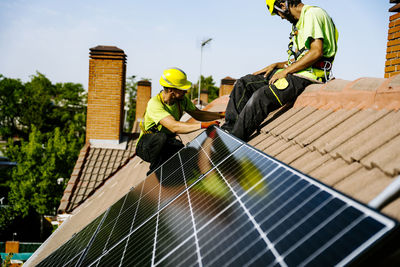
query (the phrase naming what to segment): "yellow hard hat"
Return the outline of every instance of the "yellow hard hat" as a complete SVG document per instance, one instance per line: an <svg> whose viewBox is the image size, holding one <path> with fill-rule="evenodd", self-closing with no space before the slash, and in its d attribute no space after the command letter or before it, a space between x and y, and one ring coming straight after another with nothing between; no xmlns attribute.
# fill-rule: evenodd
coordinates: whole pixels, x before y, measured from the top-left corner
<svg viewBox="0 0 400 267"><path fill-rule="evenodd" d="M271 15L276 15L276 13L274 11L274 7L276 0L266 0L266 3L269 11Z"/></svg>
<svg viewBox="0 0 400 267"><path fill-rule="evenodd" d="M181 90L186 90L190 89L192 84L191 82L187 80L187 76L184 71L178 68L170 68L165 70L164 70L162 75L160 79L160 82L161 86L165 87L174 88Z"/></svg>

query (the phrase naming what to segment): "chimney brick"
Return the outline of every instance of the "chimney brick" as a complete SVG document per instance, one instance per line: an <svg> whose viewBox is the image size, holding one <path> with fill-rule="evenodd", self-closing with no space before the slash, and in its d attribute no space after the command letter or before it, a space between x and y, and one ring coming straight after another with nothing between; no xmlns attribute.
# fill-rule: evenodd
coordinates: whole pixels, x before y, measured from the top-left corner
<svg viewBox="0 0 400 267"><path fill-rule="evenodd" d="M151 96L151 82L143 80L144 81L139 81L137 85L136 108L136 121L137 121L141 120L144 116L148 101L150 100Z"/></svg>
<svg viewBox="0 0 400 267"><path fill-rule="evenodd" d="M102 140L113 143L118 144L121 140L122 131L123 127L125 83L126 71L126 56L124 51L114 46L98 46L90 49L89 70L89 83L88 96L87 115L86 142L90 142L90 140Z"/></svg>
<svg viewBox="0 0 400 267"><path fill-rule="evenodd" d="M208 104L208 90L201 90L200 95L200 104L201 102L203 106Z"/></svg>
<svg viewBox="0 0 400 267"><path fill-rule="evenodd" d="M396 12L396 14L390 15L389 20L388 40L387 45L387 50L385 66L385 73L383 77L388 78L393 76L399 74L400 66L400 13L398 12L398 8L394 8L395 6L388 10L391 12Z"/></svg>
<svg viewBox="0 0 400 267"><path fill-rule="evenodd" d="M228 76L229 77L226 77L221 80L221 84L219 92L219 97L223 96L224 95L230 95L231 92L233 88L234 84L236 80Z"/></svg>
<svg viewBox="0 0 400 267"><path fill-rule="evenodd" d="M5 249L5 253L19 253L19 241L6 241Z"/></svg>

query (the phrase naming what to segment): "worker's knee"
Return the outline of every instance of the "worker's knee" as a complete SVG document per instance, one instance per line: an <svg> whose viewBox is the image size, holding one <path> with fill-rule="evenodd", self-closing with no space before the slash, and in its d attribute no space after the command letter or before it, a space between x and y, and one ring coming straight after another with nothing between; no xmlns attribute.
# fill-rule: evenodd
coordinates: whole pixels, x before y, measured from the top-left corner
<svg viewBox="0 0 400 267"><path fill-rule="evenodd" d="M150 162L151 162L156 158L158 158L160 153L165 145L167 140L167 135L164 133L157 133L153 134L146 134L142 136L137 145L136 152L137 155L145 161Z"/></svg>

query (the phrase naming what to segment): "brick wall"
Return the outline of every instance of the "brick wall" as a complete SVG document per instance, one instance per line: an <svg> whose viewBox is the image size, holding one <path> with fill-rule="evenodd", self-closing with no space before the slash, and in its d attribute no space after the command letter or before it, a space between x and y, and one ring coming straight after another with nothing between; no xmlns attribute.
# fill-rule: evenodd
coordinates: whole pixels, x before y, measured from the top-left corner
<svg viewBox="0 0 400 267"><path fill-rule="evenodd" d="M400 8L399 4L398 4L389 9L389 12L396 12L389 17L389 24L388 37L387 50L385 68L385 78L388 78L398 74L400 74L400 12L399 14ZM390 3L399 3L400 1L395 1L391 0Z"/></svg>
<svg viewBox="0 0 400 267"><path fill-rule="evenodd" d="M236 80L230 77L226 77L221 80L221 84L219 92L219 95L220 97L224 95L230 95L231 92L233 88L233 86Z"/></svg>
<svg viewBox="0 0 400 267"><path fill-rule="evenodd" d="M147 104L151 97L151 82L147 81L139 81L137 85L137 93L136 100L137 98L136 105L136 121L137 121L143 118L146 110Z"/></svg>
<svg viewBox="0 0 400 267"><path fill-rule="evenodd" d="M125 82L126 68L126 56L124 51L114 46L98 46L90 49L89 70L89 81L86 130L86 142L93 140L108 140L119 143L121 136L123 127Z"/></svg>
<svg viewBox="0 0 400 267"><path fill-rule="evenodd" d="M19 253L19 241L7 241L5 247L5 253Z"/></svg>
<svg viewBox="0 0 400 267"><path fill-rule="evenodd" d="M203 104L201 105L207 105L208 103L208 90L201 90L200 95L200 101L202 102L199 102Z"/></svg>

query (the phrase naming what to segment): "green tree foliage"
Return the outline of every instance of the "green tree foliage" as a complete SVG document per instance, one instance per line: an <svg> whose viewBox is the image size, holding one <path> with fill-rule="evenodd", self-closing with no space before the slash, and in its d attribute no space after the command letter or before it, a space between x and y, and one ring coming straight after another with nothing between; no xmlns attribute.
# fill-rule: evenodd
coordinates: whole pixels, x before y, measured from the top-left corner
<svg viewBox="0 0 400 267"><path fill-rule="evenodd" d="M6 146L2 149L2 153L11 161L17 162L17 167L0 171L0 181L5 182L8 188L6 200L7 207L0 208L0 237L4 235L14 222L19 221L27 216L32 214L47 215L55 214L64 190L65 184L70 176L80 151L85 141L86 95L82 85L71 83L61 83L53 84L42 73L37 73L25 84L17 79L10 79L0 75L0 134L3 139L9 138ZM59 178L65 178L63 183L57 183ZM19 137L19 141L15 142L15 137Z"/></svg>
<svg viewBox="0 0 400 267"><path fill-rule="evenodd" d="M42 134L34 125L27 141L22 140L21 144L14 144L11 139L8 142L8 148L4 153L10 160L18 162L18 166L11 170L11 179L8 183L10 187L10 191L8 195L8 209L11 209L14 216L26 216L30 210L34 210L40 214L54 214L58 205L64 189L64 183L58 183L58 178L69 178L73 169L75 162L83 141L83 135L81 140L76 138L74 126L70 125L70 130L67 135L61 134L60 128L56 128L53 132ZM5 222L0 222L1 226Z"/></svg>
<svg viewBox="0 0 400 267"><path fill-rule="evenodd" d="M128 99L126 105L128 109L127 114L127 118L126 120L128 125L125 127L125 131L130 132L132 131L133 126L135 119L136 111L136 107L137 87L137 83L135 80L136 76L132 75L132 76L128 77L126 83L126 88L125 92L128 97Z"/></svg>
<svg viewBox="0 0 400 267"><path fill-rule="evenodd" d="M16 79L12 79L6 78L0 74L0 136L9 137L13 135L13 134L20 135L20 132L17 126L18 122L18 116L21 106L20 100L22 97L24 89L24 86L20 80Z"/></svg>
<svg viewBox="0 0 400 267"><path fill-rule="evenodd" d="M215 86L215 83L212 77L213 76L204 77L202 74L201 79L201 91L208 91L208 101L211 102L217 98L219 97L219 88ZM189 91L188 93L188 97L192 99L198 98L198 80Z"/></svg>
<svg viewBox="0 0 400 267"><path fill-rule="evenodd" d="M4 139L17 136L22 138L27 139L31 131L31 127L34 126L43 133L53 131L55 127L59 127L63 133L69 131L69 125L74 125L78 135L84 133L85 121L85 114L86 110L85 105L86 95L82 85L71 83L60 83L54 84L42 74L38 72L32 77L30 81L24 84L20 80L7 78L0 75L0 134Z"/></svg>

